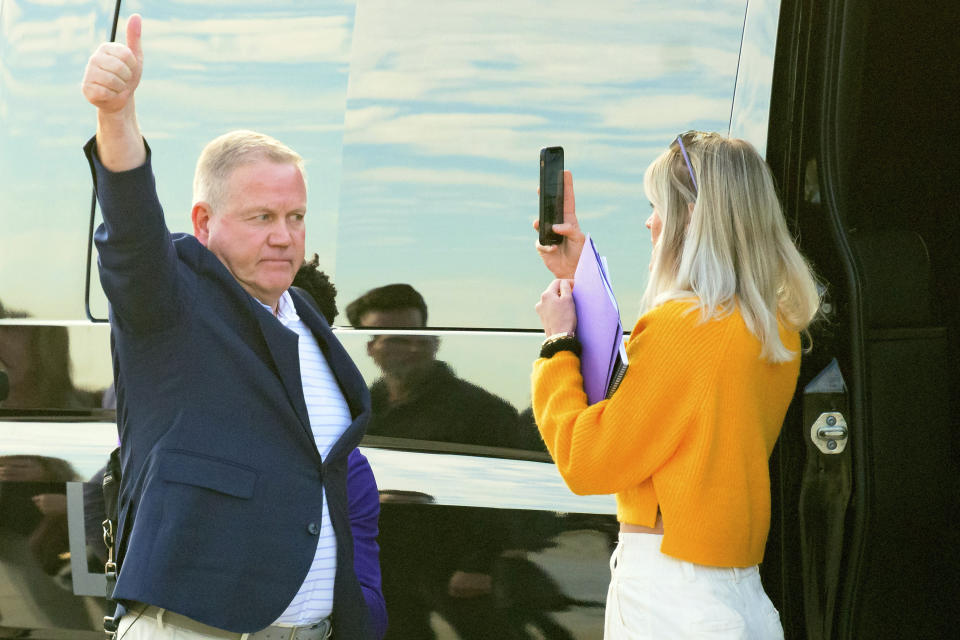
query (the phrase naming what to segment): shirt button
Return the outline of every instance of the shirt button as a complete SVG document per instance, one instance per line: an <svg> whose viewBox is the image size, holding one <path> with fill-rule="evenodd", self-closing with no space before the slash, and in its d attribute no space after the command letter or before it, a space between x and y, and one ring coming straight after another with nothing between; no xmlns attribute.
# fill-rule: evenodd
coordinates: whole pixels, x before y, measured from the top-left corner
<svg viewBox="0 0 960 640"><path fill-rule="evenodd" d="M312 535L318 535L320 531L319 526L314 522L310 522L307 527L308 532Z"/></svg>

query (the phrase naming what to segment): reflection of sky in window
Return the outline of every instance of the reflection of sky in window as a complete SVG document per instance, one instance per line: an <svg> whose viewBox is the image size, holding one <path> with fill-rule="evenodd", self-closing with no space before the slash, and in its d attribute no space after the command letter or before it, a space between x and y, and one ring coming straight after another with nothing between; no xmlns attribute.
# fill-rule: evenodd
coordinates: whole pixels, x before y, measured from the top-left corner
<svg viewBox="0 0 960 640"><path fill-rule="evenodd" d="M153 150L158 187L171 230L189 230L192 178L195 161L205 142L230 129L249 128L269 133L296 148L307 160L311 200L308 251L318 251L331 268L338 201L344 105L355 2L342 0L269 2L124 2L124 17L137 10L144 15L145 73L136 97L140 124ZM83 274L91 181L79 148L94 131L95 114L77 90L88 56L107 37L114 3L77 0L3 1L0 45L0 186L3 194L4 230L15 226L16 232L0 240L1 300L46 318L74 318L83 316ZM106 307L98 286L94 314L104 316ZM29 221L19 214L15 225L11 222L15 211L31 211ZM124 41L123 23L118 30L118 40Z"/></svg>
<svg viewBox="0 0 960 640"><path fill-rule="evenodd" d="M581 219L610 261L626 324L630 326L646 277L650 244L643 222L649 211L641 186L642 171L677 132L691 128L727 130L746 0L610 2L591 5L577 2L415 2L407 0L364 0L354 18L354 0L124 2L124 14L144 13L145 77L137 97L141 125L154 150L160 194L172 229L187 231L194 160L205 142L223 131L239 127L263 130L289 143L307 159L310 191L307 250L321 254L321 266L335 274L343 305L365 289L387 282L408 281L421 289L431 307L431 320L443 325L537 326L531 307L548 279L534 252L530 224L536 209L536 156L541 146L562 144L575 178ZM81 317L89 178L79 147L93 131L95 114L76 89L88 55L108 34L113 0L3 0L0 11L0 187L4 233L0 235L0 301L48 319ZM744 42L744 65L755 59L758 69L769 68L773 29L764 40ZM764 85L753 95L740 84L737 111L752 115L766 110ZM746 120L735 113L734 132L756 139L765 135L765 118ZM766 17L776 16L776 0L755 0L750 6L767 5ZM103 316L106 304L95 285L95 313Z"/></svg>
<svg viewBox="0 0 960 640"><path fill-rule="evenodd" d="M541 146L564 145L567 168L573 170L580 219L608 257L628 325L645 282L651 244L643 223L650 210L642 189L642 171L676 133L692 128L727 131L744 17L745 2L617 2L592 5L580 2L428 3L383 0L361 3L357 14L348 94L336 282L346 301L370 287L407 280L424 293L435 325L537 326L532 307L548 278L532 248L535 237L529 225L536 212L537 156Z"/></svg>
<svg viewBox="0 0 960 640"><path fill-rule="evenodd" d="M113 1L32 3L21 0L4 0L0 6L0 230L0 299L6 307L28 311L42 317L82 317L83 269L86 231L90 197L90 181L80 147L93 129L93 116L77 90L86 60L97 43L107 38Z"/></svg>

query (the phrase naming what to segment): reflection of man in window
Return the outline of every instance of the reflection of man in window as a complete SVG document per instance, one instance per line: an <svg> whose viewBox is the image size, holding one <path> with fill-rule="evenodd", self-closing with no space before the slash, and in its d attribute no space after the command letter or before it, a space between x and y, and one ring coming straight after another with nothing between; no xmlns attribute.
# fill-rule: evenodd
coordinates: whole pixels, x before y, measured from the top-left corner
<svg viewBox="0 0 960 640"><path fill-rule="evenodd" d="M508 618L494 605L492 572L495 562L509 543L511 523L495 521L495 516L472 509L452 511L432 505L429 519L419 506L392 507L387 500L381 512L381 550L384 569L383 584L390 622L386 640L430 640L437 637L431 625L431 612L437 612L463 640L514 637ZM508 402L456 376L447 364L436 359L439 343L438 337L425 335L382 334L371 337L366 350L383 374L371 387L372 416L366 434L472 445L517 447L518 414ZM350 323L357 328L424 328L427 323L427 306L422 296L409 284L391 284L368 291L345 308Z"/></svg>
<svg viewBox="0 0 960 640"><path fill-rule="evenodd" d="M367 346L368 353L384 374L370 388L373 412L367 434L466 444L507 447L519 447L517 413L509 403L481 388L457 377L446 363L435 359L440 342L436 336L384 334L372 337ZM420 328L427 326L427 306L422 296L409 284L391 284L370 290L348 305L346 312L353 327Z"/></svg>

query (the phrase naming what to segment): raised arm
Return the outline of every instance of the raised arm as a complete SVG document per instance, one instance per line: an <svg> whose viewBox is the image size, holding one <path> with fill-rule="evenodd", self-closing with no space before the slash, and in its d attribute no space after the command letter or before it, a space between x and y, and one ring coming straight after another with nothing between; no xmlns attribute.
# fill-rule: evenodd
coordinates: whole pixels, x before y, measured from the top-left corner
<svg viewBox="0 0 960 640"><path fill-rule="evenodd" d="M83 96L97 108L98 123L96 136L85 148L103 218L93 237L97 247L100 279L111 306L111 319L130 330L152 332L168 328L181 318L184 304L178 282L178 258L158 199L147 146L139 130L134 103L134 93L140 81L142 71L141 20L140 15L132 15L127 22L126 35L127 45L108 43L101 44L88 61L82 84Z"/></svg>
<svg viewBox="0 0 960 640"><path fill-rule="evenodd" d="M114 172L126 171L143 165L146 160L146 151L137 121L134 98L134 94L142 75L143 55L141 44L142 21L140 15L134 14L128 20L126 30L126 45L115 43L102 43L88 61L82 84L82 92L85 98L97 108L97 153L104 168Z"/></svg>
<svg viewBox="0 0 960 640"><path fill-rule="evenodd" d="M576 214L572 175L571 171L563 171L564 192L563 223L554 224L552 228L554 232L564 237L564 241L558 245L540 245L538 239L534 245L545 265L557 279L573 279L582 249L585 243L585 234L581 231ZM534 219L533 224L534 231L539 229L539 219Z"/></svg>

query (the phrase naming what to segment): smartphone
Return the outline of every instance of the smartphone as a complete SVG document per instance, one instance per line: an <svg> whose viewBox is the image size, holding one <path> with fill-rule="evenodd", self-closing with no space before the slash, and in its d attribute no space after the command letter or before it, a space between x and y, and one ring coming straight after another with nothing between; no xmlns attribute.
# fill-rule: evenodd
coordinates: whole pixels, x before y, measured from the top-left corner
<svg viewBox="0 0 960 640"><path fill-rule="evenodd" d="M564 155L562 146L542 148L540 152L540 186L539 209L539 241L541 245L552 245L561 244L564 238L551 230L554 223L563 223L563 161Z"/></svg>

